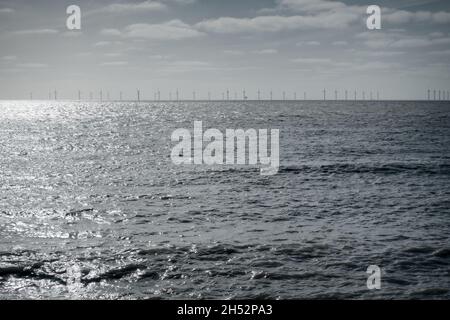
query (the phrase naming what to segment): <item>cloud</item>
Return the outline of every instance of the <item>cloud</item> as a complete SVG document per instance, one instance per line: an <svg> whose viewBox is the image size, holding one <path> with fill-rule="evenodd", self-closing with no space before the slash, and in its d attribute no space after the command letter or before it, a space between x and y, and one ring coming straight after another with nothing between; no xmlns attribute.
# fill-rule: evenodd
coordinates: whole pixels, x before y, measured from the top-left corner
<svg viewBox="0 0 450 320"><path fill-rule="evenodd" d="M450 44L450 38L439 38L431 39L416 37L409 37L402 39L395 39L383 38L371 40L366 41L365 43L368 47L376 49L381 48L411 48L428 47L436 45L446 45Z"/></svg>
<svg viewBox="0 0 450 320"><path fill-rule="evenodd" d="M24 68L34 68L32 69L39 68L44 68L48 66L46 64L38 63L20 63L22 64L18 64L17 67Z"/></svg>
<svg viewBox="0 0 450 320"><path fill-rule="evenodd" d="M260 50L253 52L260 55L268 55L277 54L278 52L278 50L274 49L262 49L264 50Z"/></svg>
<svg viewBox="0 0 450 320"><path fill-rule="evenodd" d="M94 47L106 47L116 45L121 45L124 43L120 41L99 41L94 44Z"/></svg>
<svg viewBox="0 0 450 320"><path fill-rule="evenodd" d="M411 38L407 39L401 39L389 44L390 47L397 48L409 48L422 47L426 47L438 44L450 44L450 39L448 38L437 39L429 40L431 39L417 38Z"/></svg>
<svg viewBox="0 0 450 320"><path fill-rule="evenodd" d="M109 62L105 62L101 63L101 66L124 66L128 65L128 62L126 61L113 61Z"/></svg>
<svg viewBox="0 0 450 320"><path fill-rule="evenodd" d="M15 10L11 8L0 8L0 14L5 13L11 13L15 12Z"/></svg>
<svg viewBox="0 0 450 320"><path fill-rule="evenodd" d="M420 11L414 12L402 10L391 10L393 11L383 15L383 21L393 24L421 23L434 23L443 24L450 23L450 13L442 11L440 12Z"/></svg>
<svg viewBox="0 0 450 320"><path fill-rule="evenodd" d="M369 32L362 32L364 33L357 34L356 38L360 39L364 39L365 45L373 49L396 48L415 48L435 46L442 45L450 45L450 37L441 37L439 38L423 36L414 36L405 34L401 32L375 32L377 33Z"/></svg>
<svg viewBox="0 0 450 320"><path fill-rule="evenodd" d="M280 0L278 4L278 9L285 9L294 10L298 12L314 12L335 10L347 8L347 5L341 2L337 1L315 0Z"/></svg>
<svg viewBox="0 0 450 320"><path fill-rule="evenodd" d="M444 33L440 32L433 32L429 34L430 37L437 38L444 37L445 35Z"/></svg>
<svg viewBox="0 0 450 320"><path fill-rule="evenodd" d="M450 55L450 48L449 50L445 50L435 51L430 52L430 54L435 55Z"/></svg>
<svg viewBox="0 0 450 320"><path fill-rule="evenodd" d="M224 53L228 55L243 55L245 52L241 50L224 50Z"/></svg>
<svg viewBox="0 0 450 320"><path fill-rule="evenodd" d="M301 41L296 44L296 46L300 47L303 46L319 46L320 44L320 42L316 41Z"/></svg>
<svg viewBox="0 0 450 320"><path fill-rule="evenodd" d="M160 1L173 3L181 5L187 5L192 4L197 2L197 0L160 0Z"/></svg>
<svg viewBox="0 0 450 320"><path fill-rule="evenodd" d="M332 63L332 60L328 58L296 58L298 59L293 59L292 62L302 64L328 64Z"/></svg>
<svg viewBox="0 0 450 320"><path fill-rule="evenodd" d="M111 42L107 41L101 41L97 42L93 45L96 47L103 47L111 45Z"/></svg>
<svg viewBox="0 0 450 320"><path fill-rule="evenodd" d="M138 38L156 40L177 40L195 38L203 36L204 34L179 20L173 20L165 23L159 24L133 24L126 27L122 33L124 37L133 38Z"/></svg>
<svg viewBox="0 0 450 320"><path fill-rule="evenodd" d="M361 18L356 15L346 11L341 12L329 12L312 16L260 16L253 18L243 18L223 17L216 19L205 20L196 24L196 27L201 30L215 33L228 34L259 32L274 32L319 29L339 29L347 27L352 23Z"/></svg>
<svg viewBox="0 0 450 320"><path fill-rule="evenodd" d="M279 0L276 10L290 12L298 12L312 14L328 12L346 12L355 14L364 15L368 5L364 6L358 5L348 5L340 1L318 0ZM422 22L427 23L436 23L445 24L450 23L450 13L445 11L434 12L428 11L415 11L399 10L387 7L382 7L383 14L382 17L382 21L387 23L394 24L418 23Z"/></svg>
<svg viewBox="0 0 450 320"><path fill-rule="evenodd" d="M335 46L347 46L348 44L348 42L346 41L336 41L332 42L332 45Z"/></svg>
<svg viewBox="0 0 450 320"><path fill-rule="evenodd" d="M159 11L164 10L168 7L166 5L160 2L152 1L145 1L138 3L117 3L111 4L103 8L101 11L105 12L116 13L122 13L150 11Z"/></svg>
<svg viewBox="0 0 450 320"><path fill-rule="evenodd" d="M13 34L18 35L46 35L55 34L59 33L59 31L55 29L31 29L27 30L21 30L13 32Z"/></svg>
<svg viewBox="0 0 450 320"><path fill-rule="evenodd" d="M201 67L210 66L210 64L208 62L192 60L181 60L179 61L175 61L170 63L170 65L174 66L187 67Z"/></svg>
<svg viewBox="0 0 450 320"><path fill-rule="evenodd" d="M1 57L1 60L4 61L13 61L17 60L17 56L9 55L7 56L5 56Z"/></svg>
<svg viewBox="0 0 450 320"><path fill-rule="evenodd" d="M80 31L66 31L68 32L64 32L62 35L65 37L71 38L78 37L82 36L84 34Z"/></svg>
<svg viewBox="0 0 450 320"><path fill-rule="evenodd" d="M119 30L115 29L114 29L108 28L110 29L102 29L100 33L101 35L108 36L121 36L122 34Z"/></svg>
<svg viewBox="0 0 450 320"><path fill-rule="evenodd" d="M105 53L104 55L107 57L118 57L122 56L122 53L116 53L112 52L114 53Z"/></svg>

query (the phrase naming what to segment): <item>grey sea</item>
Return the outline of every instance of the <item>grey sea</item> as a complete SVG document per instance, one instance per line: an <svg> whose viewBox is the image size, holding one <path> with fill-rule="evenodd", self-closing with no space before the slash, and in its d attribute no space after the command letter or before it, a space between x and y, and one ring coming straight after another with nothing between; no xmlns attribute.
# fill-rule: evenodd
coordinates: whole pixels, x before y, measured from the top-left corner
<svg viewBox="0 0 450 320"><path fill-rule="evenodd" d="M450 102L318 101L229 102L93 103L66 101L2 101L0 107L0 299L278 299L449 299L450 295ZM171 160L171 133L178 128L192 129L195 120L201 120L205 128L280 129L280 170L275 176L261 176L256 166L175 166ZM367 290L368 265L377 265L382 269L381 290Z"/></svg>

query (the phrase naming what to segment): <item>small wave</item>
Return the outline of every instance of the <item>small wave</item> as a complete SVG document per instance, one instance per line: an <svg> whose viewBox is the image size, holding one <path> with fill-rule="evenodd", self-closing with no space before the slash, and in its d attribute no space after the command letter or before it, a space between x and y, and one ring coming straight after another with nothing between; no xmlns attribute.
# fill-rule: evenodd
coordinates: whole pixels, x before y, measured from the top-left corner
<svg viewBox="0 0 450 320"><path fill-rule="evenodd" d="M450 164L395 164L397 163L389 164L382 164L378 165L374 164L353 164L344 163L340 164L335 164L311 166L311 165L280 167L279 172L287 174L308 174L312 173L329 174L363 173L384 174L397 174L409 172L412 172L416 174L430 174L450 175Z"/></svg>

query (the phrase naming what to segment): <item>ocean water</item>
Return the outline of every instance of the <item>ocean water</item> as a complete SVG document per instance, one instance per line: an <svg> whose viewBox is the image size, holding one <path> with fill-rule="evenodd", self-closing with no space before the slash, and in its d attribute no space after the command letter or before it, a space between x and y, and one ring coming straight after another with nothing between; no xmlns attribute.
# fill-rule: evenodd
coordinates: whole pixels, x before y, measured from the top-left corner
<svg viewBox="0 0 450 320"><path fill-rule="evenodd" d="M450 102L302 102L241 102L107 103L2 101L0 107L0 298L7 299L218 299L264 298L287 299L299 298L366 299L396 298L409 299L450 298ZM202 120L205 128L280 129L280 172L273 176L261 176L255 167L217 166L174 166L170 158L172 130L179 128L192 129L194 120ZM381 290L368 290L366 269L370 264L382 267Z"/></svg>

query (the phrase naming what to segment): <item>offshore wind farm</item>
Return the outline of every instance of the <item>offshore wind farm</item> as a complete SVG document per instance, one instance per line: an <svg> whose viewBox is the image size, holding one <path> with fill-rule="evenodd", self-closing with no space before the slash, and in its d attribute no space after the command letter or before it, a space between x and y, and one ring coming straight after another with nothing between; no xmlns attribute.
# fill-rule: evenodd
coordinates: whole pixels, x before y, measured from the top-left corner
<svg viewBox="0 0 450 320"><path fill-rule="evenodd" d="M158 90L153 92L153 98L148 98L149 95L141 94L141 90L137 89L135 94L124 95L123 91L118 92L116 99L112 94L111 98L108 91L107 99L103 98L102 89L96 98L91 91L88 97L83 96L81 90L77 91L77 96L69 94L60 98L60 100L98 101L164 101L168 102L181 101L244 101L248 100L253 101L272 101L276 100L283 101L296 101L307 100L307 96L314 96L305 91L303 93L303 99L298 99L297 95L297 91L292 92L290 96L288 91L282 91L278 97L274 96L273 91L269 91L265 92L260 90L256 91L254 96L248 95L244 89L241 97L238 97L235 93L234 97L230 97L230 91L226 89L226 96L223 91L221 95L217 94L213 96L210 91L205 91L206 94L202 95L202 92L192 91L192 96L179 94L184 90L176 89L176 94L174 100L172 96L172 90L165 95ZM424 94L423 99L414 99L418 101L450 101L450 90L435 90L428 89ZM407 98L401 99L383 99L379 90L375 91L375 95L370 90L370 96L366 99L366 91L362 91L354 90L354 101L377 101L381 100L390 101L412 100ZM310 100L322 100L349 101L349 90L334 90L334 99L327 99L327 89L323 89L323 99L318 98ZM49 93L49 99L41 99L32 92L30 92L29 100L34 100L33 97L37 100L58 100L57 90L54 90L53 96Z"/></svg>

